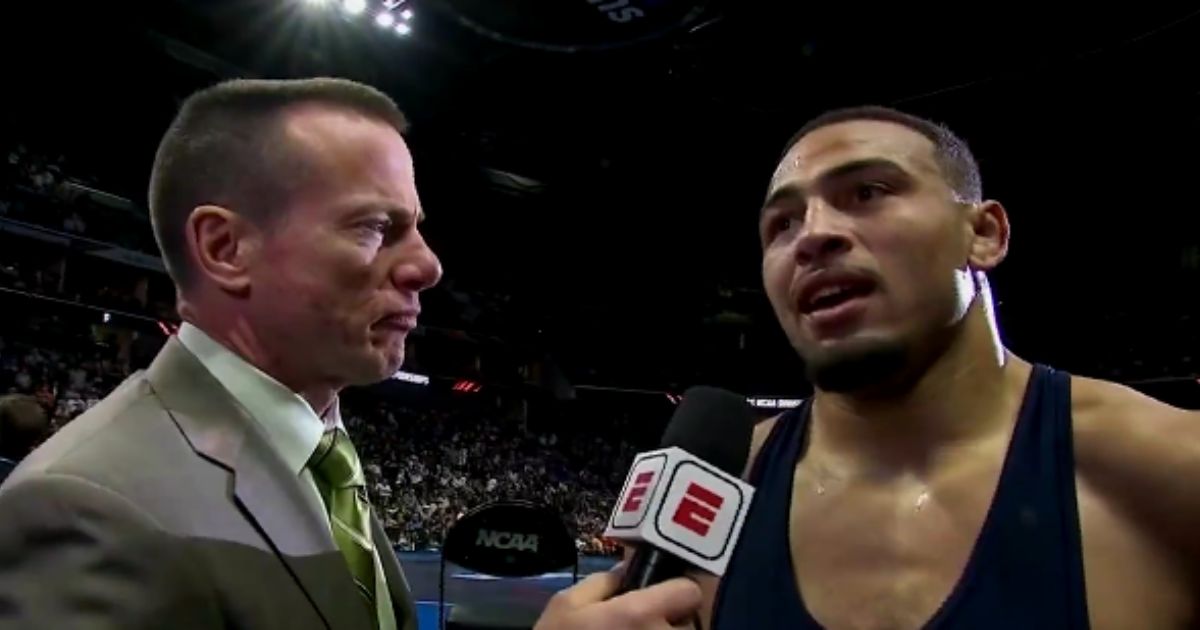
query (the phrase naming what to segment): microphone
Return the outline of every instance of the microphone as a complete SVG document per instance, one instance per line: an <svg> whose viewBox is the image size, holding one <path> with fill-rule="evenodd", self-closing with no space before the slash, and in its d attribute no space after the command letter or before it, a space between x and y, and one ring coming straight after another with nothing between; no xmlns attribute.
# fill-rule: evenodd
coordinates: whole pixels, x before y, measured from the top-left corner
<svg viewBox="0 0 1200 630"><path fill-rule="evenodd" d="M723 575L735 546L755 490L739 479L749 455L755 416L744 398L727 391L710 387L692 387L684 395L664 433L659 449L639 454L632 465L605 532L606 537L632 543L635 548L616 595L647 587L684 574L690 568L698 568L718 576Z"/></svg>

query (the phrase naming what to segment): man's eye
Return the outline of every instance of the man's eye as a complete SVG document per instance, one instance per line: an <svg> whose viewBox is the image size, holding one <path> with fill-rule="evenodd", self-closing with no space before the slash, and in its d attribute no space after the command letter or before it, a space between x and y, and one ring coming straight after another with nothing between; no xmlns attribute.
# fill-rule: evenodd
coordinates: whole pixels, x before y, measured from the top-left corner
<svg viewBox="0 0 1200 630"><path fill-rule="evenodd" d="M365 222L359 226L364 232L377 233L381 235L387 234L391 229L393 225L393 222L387 219L378 219Z"/></svg>
<svg viewBox="0 0 1200 630"><path fill-rule="evenodd" d="M864 183L856 185L854 190L855 200L861 203L870 202L889 193L889 189L885 186L877 183Z"/></svg>
<svg viewBox="0 0 1200 630"><path fill-rule="evenodd" d="M770 242L783 233L789 230L793 227L795 221L792 217L785 215L779 215L768 220L763 230L763 237L765 242Z"/></svg>

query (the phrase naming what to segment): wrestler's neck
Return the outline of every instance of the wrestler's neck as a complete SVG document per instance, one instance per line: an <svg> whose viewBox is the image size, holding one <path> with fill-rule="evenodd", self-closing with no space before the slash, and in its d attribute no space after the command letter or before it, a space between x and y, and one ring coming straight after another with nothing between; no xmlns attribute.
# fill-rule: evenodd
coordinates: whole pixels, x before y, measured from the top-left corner
<svg viewBox="0 0 1200 630"><path fill-rule="evenodd" d="M977 303L966 316L962 328L946 349L903 386L869 396L818 392L814 400L813 440L825 449L853 458L858 457L875 462L889 461L903 466L908 462L929 462L939 451L996 437L1010 428L1021 402L1031 366L1003 348L993 318Z"/></svg>
<svg viewBox="0 0 1200 630"><path fill-rule="evenodd" d="M215 341L305 399L318 415L323 415L336 399L338 388L312 373L303 362L289 361L279 352L274 352L247 318L235 310L208 303L201 306L196 298L189 300L180 296L178 309L182 319L199 328Z"/></svg>

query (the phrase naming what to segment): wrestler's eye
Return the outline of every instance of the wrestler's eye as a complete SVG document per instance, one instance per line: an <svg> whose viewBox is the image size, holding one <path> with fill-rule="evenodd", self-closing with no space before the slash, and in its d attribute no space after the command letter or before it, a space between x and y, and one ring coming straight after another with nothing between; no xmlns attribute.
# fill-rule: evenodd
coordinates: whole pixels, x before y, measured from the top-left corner
<svg viewBox="0 0 1200 630"><path fill-rule="evenodd" d="M891 193L891 189L882 183L874 182L863 182L854 186L853 192L855 201L859 203L868 203Z"/></svg>
<svg viewBox="0 0 1200 630"><path fill-rule="evenodd" d="M765 218L761 230L761 238L764 245L772 242L779 237L794 228L799 222L796 218L786 213L778 212Z"/></svg>

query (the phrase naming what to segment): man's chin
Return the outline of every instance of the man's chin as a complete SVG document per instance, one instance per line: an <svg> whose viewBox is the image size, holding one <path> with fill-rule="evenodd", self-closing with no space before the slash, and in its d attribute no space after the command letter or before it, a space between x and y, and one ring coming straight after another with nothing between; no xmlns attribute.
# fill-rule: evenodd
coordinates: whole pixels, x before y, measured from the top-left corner
<svg viewBox="0 0 1200 630"><path fill-rule="evenodd" d="M347 386L366 386L375 384L393 377L399 370L403 362L403 355L396 357L375 357L370 361L362 361L356 370L347 375Z"/></svg>
<svg viewBox="0 0 1200 630"><path fill-rule="evenodd" d="M907 350L901 343L879 340L840 343L838 347L824 348L805 354L804 359L807 377L816 389L827 392L848 393L873 390L890 382L903 372L908 358Z"/></svg>
<svg viewBox="0 0 1200 630"><path fill-rule="evenodd" d="M403 358L402 356L393 361L388 361L375 375L375 383L392 377L400 370L403 363Z"/></svg>

